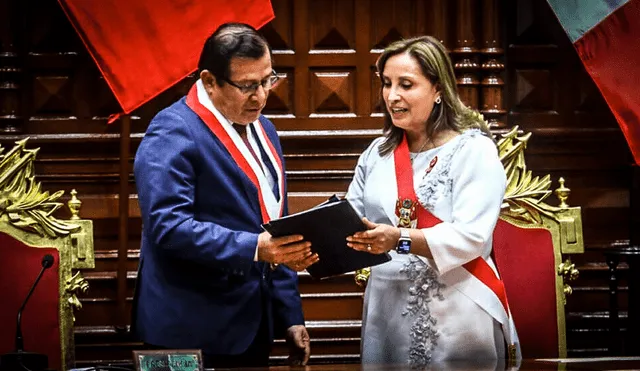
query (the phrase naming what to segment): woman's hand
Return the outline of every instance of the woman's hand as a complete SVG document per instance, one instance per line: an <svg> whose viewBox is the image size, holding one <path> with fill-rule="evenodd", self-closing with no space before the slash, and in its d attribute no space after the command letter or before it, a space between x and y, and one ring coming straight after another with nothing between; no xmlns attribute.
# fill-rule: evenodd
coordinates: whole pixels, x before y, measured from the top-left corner
<svg viewBox="0 0 640 371"><path fill-rule="evenodd" d="M368 229L368 231L358 232L353 235L346 238L347 242L347 246L355 250L364 251L374 254L380 254L391 250L395 248L400 237L400 232L399 228L384 224L373 223L366 218L362 218L363 222Z"/></svg>

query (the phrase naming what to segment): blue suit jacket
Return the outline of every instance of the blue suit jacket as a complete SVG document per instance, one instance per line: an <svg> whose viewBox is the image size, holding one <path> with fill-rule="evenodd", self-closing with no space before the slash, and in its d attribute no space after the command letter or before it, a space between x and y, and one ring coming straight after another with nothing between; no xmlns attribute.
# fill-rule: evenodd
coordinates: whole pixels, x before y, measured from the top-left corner
<svg viewBox="0 0 640 371"><path fill-rule="evenodd" d="M297 283L297 274L282 265L272 272L267 263L253 262L262 222L257 189L237 165L226 149L205 124L186 104L183 98L161 112L152 120L136 154L134 170L143 225L139 271L133 310L133 327L144 342L171 348L197 348L211 354L237 354L243 352L254 339L263 315L268 319L270 337L292 325L304 323ZM260 121L283 162L282 152L275 128L271 122L262 116Z"/></svg>

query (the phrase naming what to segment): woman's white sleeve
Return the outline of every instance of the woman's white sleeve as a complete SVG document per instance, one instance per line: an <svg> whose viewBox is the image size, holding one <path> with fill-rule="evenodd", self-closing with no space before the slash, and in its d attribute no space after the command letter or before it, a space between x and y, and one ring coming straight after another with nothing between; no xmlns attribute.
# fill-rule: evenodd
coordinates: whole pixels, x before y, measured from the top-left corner
<svg viewBox="0 0 640 371"><path fill-rule="evenodd" d="M366 216L365 212L364 191L367 174L367 170L373 165L373 161L372 157L377 156L378 147L381 142L382 138L376 138L369 146L359 157L355 170L354 176L348 188L346 197L361 217Z"/></svg>
<svg viewBox="0 0 640 371"><path fill-rule="evenodd" d="M504 169L499 159L495 145L488 138L480 137L465 144L454 157L451 166L451 174L453 181L451 199L452 205L451 220L423 230L439 274L443 274L468 262L486 253L485 246L492 236L500 211L504 196L506 185L506 177Z"/></svg>

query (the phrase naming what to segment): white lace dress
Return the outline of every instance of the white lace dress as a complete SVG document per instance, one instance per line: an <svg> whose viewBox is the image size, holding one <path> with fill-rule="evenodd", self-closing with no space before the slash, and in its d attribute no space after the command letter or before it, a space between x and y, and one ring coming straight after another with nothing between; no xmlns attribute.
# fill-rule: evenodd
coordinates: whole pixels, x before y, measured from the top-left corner
<svg viewBox="0 0 640 371"><path fill-rule="evenodd" d="M433 260L411 254L403 255L391 251L392 261L373 268L366 288L363 312L362 343L362 362L384 364L443 364L449 361L468 360L493 362L505 358L504 329L510 327L506 338L517 342L517 336L505 314L498 315L500 304L494 294L461 266L481 255L495 271L494 265L489 256L492 244L492 235L499 213L506 186L506 177L494 143L477 130L469 130L439 147L417 154L413 162L414 183L420 203L444 223L422 230L434 256ZM397 225L398 219L394 212L397 195L393 154L381 158L377 150L383 138L377 138L361 156L357 164L355 176L348 190L347 197L361 215L377 223ZM425 172L435 157L437 161L431 171Z"/></svg>

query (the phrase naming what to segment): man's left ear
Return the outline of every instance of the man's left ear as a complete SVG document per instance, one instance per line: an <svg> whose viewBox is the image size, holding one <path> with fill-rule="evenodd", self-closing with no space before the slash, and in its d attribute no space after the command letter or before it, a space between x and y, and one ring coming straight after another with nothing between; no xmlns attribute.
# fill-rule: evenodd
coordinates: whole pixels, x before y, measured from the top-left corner
<svg viewBox="0 0 640 371"><path fill-rule="evenodd" d="M215 78L211 72L205 69L200 72L200 76L199 76L203 83L206 89L207 88L212 88L215 83Z"/></svg>

